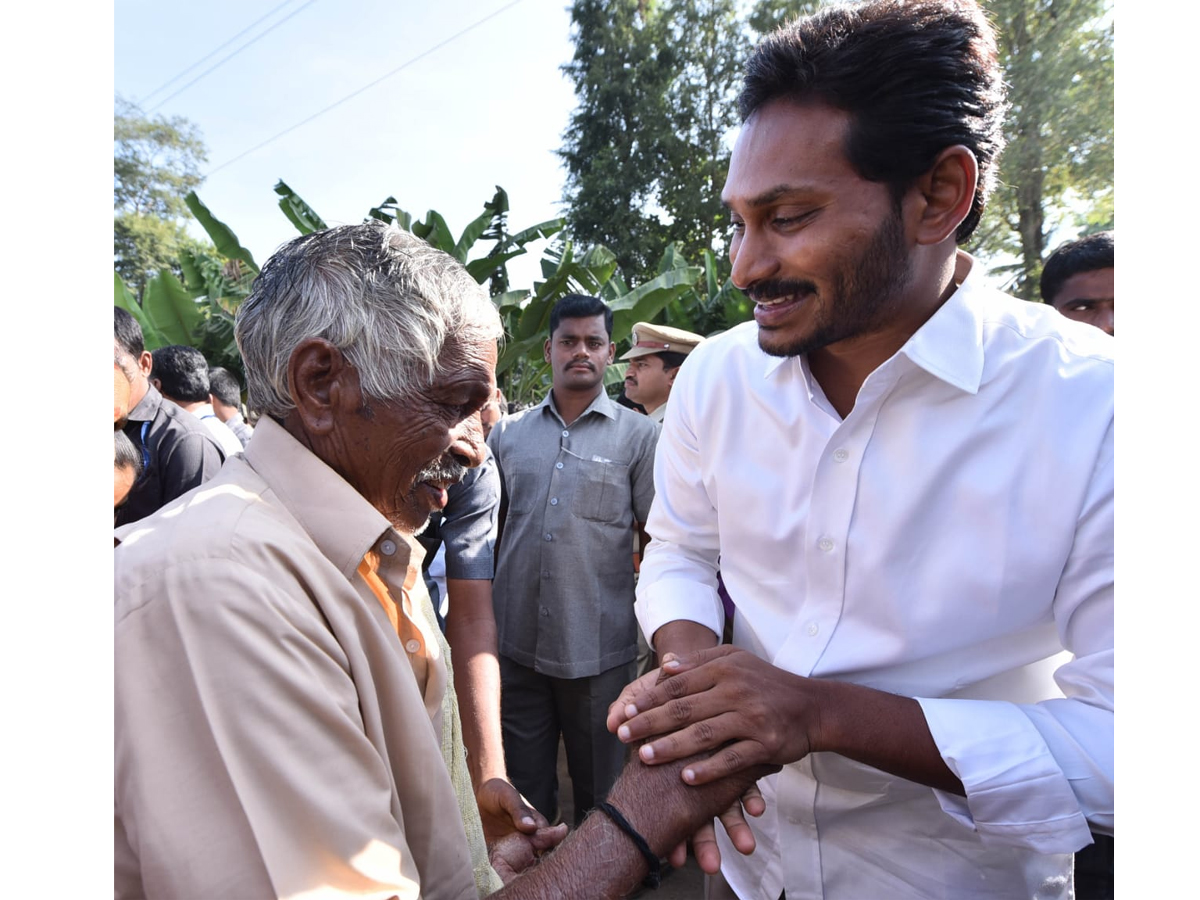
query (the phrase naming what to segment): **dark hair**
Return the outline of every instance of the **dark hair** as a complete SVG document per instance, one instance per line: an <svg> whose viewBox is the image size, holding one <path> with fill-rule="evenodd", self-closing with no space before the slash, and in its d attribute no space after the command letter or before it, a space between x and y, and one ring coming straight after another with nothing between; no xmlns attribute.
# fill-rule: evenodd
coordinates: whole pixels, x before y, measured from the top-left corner
<svg viewBox="0 0 1200 900"><path fill-rule="evenodd" d="M143 466L141 455L134 443L120 428L115 428L114 433L114 469L131 469L134 474L134 482L141 476Z"/></svg>
<svg viewBox="0 0 1200 900"><path fill-rule="evenodd" d="M197 402L208 402L210 393L207 362L200 351L192 347L180 345L170 345L152 351L153 364L150 376L161 381L161 393L171 399L188 403Z"/></svg>
<svg viewBox="0 0 1200 900"><path fill-rule="evenodd" d="M611 340L613 324L613 312L599 297L573 293L564 295L555 304L550 313L549 334L553 335L562 319L591 318L603 314L606 331Z"/></svg>
<svg viewBox="0 0 1200 900"><path fill-rule="evenodd" d="M832 6L780 28L762 40L747 62L738 108L743 122L766 102L782 98L799 103L820 101L851 115L845 148L846 158L864 179L886 183L897 200L946 147L962 144L972 151L978 163L979 176L972 208L955 233L961 244L976 228L995 179L996 161L1004 145L1002 127L1007 106L993 29L975 0L873 0L860 4Z"/></svg>
<svg viewBox="0 0 1200 900"><path fill-rule="evenodd" d="M219 367L214 367L208 370L210 393L222 403L230 407L239 408L241 401L241 388L235 375L225 368Z"/></svg>
<svg viewBox="0 0 1200 900"><path fill-rule="evenodd" d="M1060 245L1047 260L1040 279L1040 292L1045 303L1052 305L1066 280L1077 274L1107 268L1114 268L1114 231L1104 231L1095 233Z"/></svg>
<svg viewBox="0 0 1200 900"><path fill-rule="evenodd" d="M116 342L123 352L137 360L145 350L143 333L139 323L127 310L114 305L114 335Z"/></svg>

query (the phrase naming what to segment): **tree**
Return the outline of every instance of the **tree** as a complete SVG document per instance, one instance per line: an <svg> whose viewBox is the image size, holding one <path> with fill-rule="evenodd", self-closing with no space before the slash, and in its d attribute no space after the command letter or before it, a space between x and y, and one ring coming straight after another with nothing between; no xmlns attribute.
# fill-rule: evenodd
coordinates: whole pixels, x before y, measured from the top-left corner
<svg viewBox="0 0 1200 900"><path fill-rule="evenodd" d="M997 187L972 245L982 256L1017 258L1014 264L993 266L993 271L1006 271L1013 276L1008 290L1027 299L1035 299L1048 238L1058 226L1067 225L1073 233L1113 227L1113 157L1114 107L1113 29L1110 0L986 0L999 31L999 48L1008 83L1011 108L1005 127L1008 146L1001 157Z"/></svg>
<svg viewBox="0 0 1200 900"><path fill-rule="evenodd" d="M184 198L188 192L201 184L200 166L207 160L205 147L197 127L184 118L147 117L133 104L117 96L114 121L114 262L116 270L140 298L148 280L164 269L180 274L178 261L180 250L197 250L204 245L187 235L184 223L188 213Z"/></svg>
<svg viewBox="0 0 1200 900"><path fill-rule="evenodd" d="M576 0L572 7L575 49L572 61L562 67L574 82L578 103L566 131L564 147L558 153L565 163L569 229L572 237L583 245L605 245L625 272L649 269L669 242L666 223L654 212L654 186L662 169L664 140L670 136L666 95L675 68L674 53L661 39L658 6L651 0Z"/></svg>

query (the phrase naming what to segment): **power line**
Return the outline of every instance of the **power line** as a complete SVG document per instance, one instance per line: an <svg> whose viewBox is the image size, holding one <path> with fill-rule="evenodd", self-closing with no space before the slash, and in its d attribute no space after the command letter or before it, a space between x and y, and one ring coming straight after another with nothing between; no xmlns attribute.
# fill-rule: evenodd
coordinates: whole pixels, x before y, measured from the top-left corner
<svg viewBox="0 0 1200 900"><path fill-rule="evenodd" d="M284 7L290 4L294 0L286 0L239 32L199 60L192 64L152 91L147 94L138 101L140 106L151 98L215 55L243 35Z"/></svg>
<svg viewBox="0 0 1200 900"><path fill-rule="evenodd" d="M153 112L197 82L264 37L272 31L309 6L316 2L316 0L309 0L305 4L283 18L237 49L173 93L169 95L149 111Z"/></svg>
<svg viewBox="0 0 1200 900"><path fill-rule="evenodd" d="M373 81L338 100L314 114L210 170L204 177L208 177L277 140L281 137L314 120L374 86L389 78L488 21L524 1L513 0L511 2L465 28Z"/></svg>

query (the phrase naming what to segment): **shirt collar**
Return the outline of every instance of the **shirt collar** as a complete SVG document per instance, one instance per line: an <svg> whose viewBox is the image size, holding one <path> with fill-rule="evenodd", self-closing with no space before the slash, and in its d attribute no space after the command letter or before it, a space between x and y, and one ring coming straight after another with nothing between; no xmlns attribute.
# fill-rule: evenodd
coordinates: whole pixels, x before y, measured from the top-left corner
<svg viewBox="0 0 1200 900"><path fill-rule="evenodd" d="M128 412L127 421L147 422L153 420L162 404L163 398L161 394L153 385L148 383L146 395Z"/></svg>
<svg viewBox="0 0 1200 900"><path fill-rule="evenodd" d="M968 393L976 393L981 383L984 363L982 306L976 301L981 290L987 290L980 267L970 255L960 250L956 256L956 280L960 281L959 286L934 314L914 333L898 352L934 376ZM807 371L798 358L769 356L765 354L764 378L768 378L786 363L808 383Z"/></svg>
<svg viewBox="0 0 1200 900"><path fill-rule="evenodd" d="M615 404L609 398L606 391L602 387L598 395L579 416L579 420L591 412L596 412L612 419L616 418ZM550 390L536 408L540 409L547 408L562 422L562 417L553 401L553 394Z"/></svg>
<svg viewBox="0 0 1200 900"><path fill-rule="evenodd" d="M348 483L274 420L264 415L255 431L255 438L244 452L245 460L267 483L319 549L349 580L353 580L358 566L372 548L390 558L391 565L408 565L415 541L401 534Z"/></svg>

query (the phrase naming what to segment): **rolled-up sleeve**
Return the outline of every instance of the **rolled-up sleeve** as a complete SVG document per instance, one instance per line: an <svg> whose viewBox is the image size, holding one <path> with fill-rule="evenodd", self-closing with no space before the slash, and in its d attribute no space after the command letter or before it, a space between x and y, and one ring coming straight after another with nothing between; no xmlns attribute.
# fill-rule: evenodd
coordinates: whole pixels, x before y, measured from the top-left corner
<svg viewBox="0 0 1200 900"><path fill-rule="evenodd" d="M451 489L450 500L440 527L440 533L446 549L446 577L451 579L490 580L494 574L494 550L497 534L501 481L495 461L490 456L479 468L470 471L476 476Z"/></svg>

